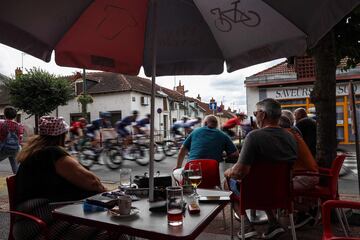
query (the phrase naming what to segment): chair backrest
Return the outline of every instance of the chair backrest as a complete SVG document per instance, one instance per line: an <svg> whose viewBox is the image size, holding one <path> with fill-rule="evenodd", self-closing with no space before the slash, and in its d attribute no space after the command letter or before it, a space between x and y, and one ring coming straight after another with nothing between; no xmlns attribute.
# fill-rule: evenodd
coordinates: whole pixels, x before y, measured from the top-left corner
<svg viewBox="0 0 360 240"><path fill-rule="evenodd" d="M189 169L189 166L190 162L198 162L201 164L202 176L202 180L199 186L197 187L201 188L210 189L217 187L221 187L221 184L219 170L219 165L217 160L211 159L195 159L197 160L192 160L186 163L186 164L184 168L185 170Z"/></svg>
<svg viewBox="0 0 360 240"><path fill-rule="evenodd" d="M341 155L337 155L334 161L332 162L331 171L332 176L329 182L330 191L333 196L333 199L335 199L338 194L338 181L341 168L346 157L345 153Z"/></svg>
<svg viewBox="0 0 360 240"><path fill-rule="evenodd" d="M16 210L16 197L15 199L16 191L16 177L17 176L13 175L6 178L6 180L8 193L9 205L9 210L12 211ZM13 214L10 214L10 223L9 236L8 240L13 240L14 238L12 233L13 229L13 225L15 222L15 217L17 217Z"/></svg>
<svg viewBox="0 0 360 240"><path fill-rule="evenodd" d="M251 165L250 173L242 179L240 186L240 208L241 214L245 214L245 209L267 210L281 208L286 209L292 212L292 180L291 173L292 165L286 162L269 162L263 161Z"/></svg>

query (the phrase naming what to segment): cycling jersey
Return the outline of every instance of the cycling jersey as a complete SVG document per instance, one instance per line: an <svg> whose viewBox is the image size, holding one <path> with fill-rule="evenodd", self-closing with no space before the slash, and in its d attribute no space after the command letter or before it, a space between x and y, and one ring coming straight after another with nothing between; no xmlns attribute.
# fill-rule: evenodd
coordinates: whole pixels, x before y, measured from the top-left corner
<svg viewBox="0 0 360 240"><path fill-rule="evenodd" d="M150 119L149 118L146 118L142 119L136 122L136 126L139 127L144 127L149 124L150 124Z"/></svg>

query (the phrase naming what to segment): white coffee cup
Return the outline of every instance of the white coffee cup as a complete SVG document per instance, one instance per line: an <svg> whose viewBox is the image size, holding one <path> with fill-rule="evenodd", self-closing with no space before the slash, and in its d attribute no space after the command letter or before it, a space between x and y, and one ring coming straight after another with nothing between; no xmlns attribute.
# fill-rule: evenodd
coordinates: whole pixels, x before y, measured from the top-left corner
<svg viewBox="0 0 360 240"><path fill-rule="evenodd" d="M126 195L122 196L120 196L118 200L119 213L122 215L129 215L131 210L131 205L132 201L130 196Z"/></svg>

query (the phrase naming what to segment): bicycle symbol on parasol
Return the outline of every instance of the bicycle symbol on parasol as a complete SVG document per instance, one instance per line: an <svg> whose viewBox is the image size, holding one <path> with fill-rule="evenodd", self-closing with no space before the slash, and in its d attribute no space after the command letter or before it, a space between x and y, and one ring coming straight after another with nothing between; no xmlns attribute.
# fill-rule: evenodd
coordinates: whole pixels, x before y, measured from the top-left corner
<svg viewBox="0 0 360 240"><path fill-rule="evenodd" d="M259 25L261 21L259 14L254 11L249 11L245 12L238 9L238 5L240 2L240 0L238 0L231 3L234 7L233 9L229 9L222 12L220 8L215 8L210 10L211 14L218 15L218 17L215 21L215 27L219 30L223 32L228 32L232 30L232 23L241 23L248 27L255 27Z"/></svg>

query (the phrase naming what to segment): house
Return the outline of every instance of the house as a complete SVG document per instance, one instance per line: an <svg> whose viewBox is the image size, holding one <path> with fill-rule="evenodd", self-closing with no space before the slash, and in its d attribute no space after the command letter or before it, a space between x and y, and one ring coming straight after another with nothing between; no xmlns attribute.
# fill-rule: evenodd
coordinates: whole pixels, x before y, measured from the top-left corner
<svg viewBox="0 0 360 240"><path fill-rule="evenodd" d="M252 113L255 109L255 104L259 101L266 98L273 98L277 100L281 103L283 109L287 109L292 111L299 107L303 107L309 112L314 109L314 105L310 100L310 94L313 88L315 77L315 72L313 59L308 57L297 57L295 65L290 65L285 61L246 78L245 82L248 113ZM360 94L360 65L346 71L342 71L341 67L345 65L343 60L338 67L336 73L336 94L337 98L336 102L337 128L337 137L340 143L351 143L355 140L355 136L351 132L351 119L349 115L348 92L348 85L349 81L353 81L356 95Z"/></svg>

